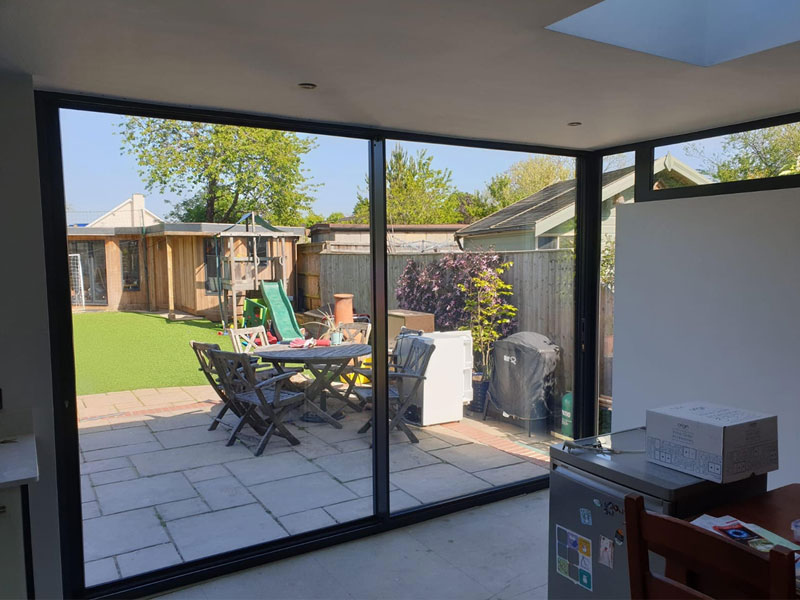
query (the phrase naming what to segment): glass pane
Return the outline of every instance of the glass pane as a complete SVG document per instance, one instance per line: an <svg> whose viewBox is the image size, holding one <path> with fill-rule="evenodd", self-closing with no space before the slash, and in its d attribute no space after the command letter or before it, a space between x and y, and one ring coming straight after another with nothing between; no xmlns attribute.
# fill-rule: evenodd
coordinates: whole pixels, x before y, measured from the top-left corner
<svg viewBox="0 0 800 600"><path fill-rule="evenodd" d="M784 125L747 131L655 148L654 179L654 189L692 186L713 183L765 178L796 174L800 174L800 122Z"/></svg>
<svg viewBox="0 0 800 600"><path fill-rule="evenodd" d="M65 110L61 114L72 292L86 582L90 586L370 516L373 512L371 432L362 430L369 417L369 400L352 394L360 366L369 367L372 284L368 210L354 223L353 206L366 207L367 141L286 132L138 118ZM339 228L348 235L346 252L325 237ZM214 162L197 171L198 159ZM289 355L291 341L302 347ZM148 192L129 195L131 188Z"/></svg>
<svg viewBox="0 0 800 600"><path fill-rule="evenodd" d="M634 185L635 181L634 166L634 152L604 156L601 219L601 234L600 283L598 325L598 338L599 416L598 433L610 432L613 391L614 321L616 219L618 207L634 202Z"/></svg>
<svg viewBox="0 0 800 600"><path fill-rule="evenodd" d="M573 371L573 303L574 251L558 242L574 235L575 217L574 161L566 158L428 144L388 141L387 145L388 281L390 361L390 508L396 512L547 474L548 446L561 431L561 400L571 394Z"/></svg>

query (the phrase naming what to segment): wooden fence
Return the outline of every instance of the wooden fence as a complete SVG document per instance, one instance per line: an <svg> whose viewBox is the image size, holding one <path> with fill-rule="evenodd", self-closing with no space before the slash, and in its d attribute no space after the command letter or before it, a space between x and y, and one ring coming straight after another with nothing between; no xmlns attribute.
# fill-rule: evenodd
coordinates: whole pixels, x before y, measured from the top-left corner
<svg viewBox="0 0 800 600"><path fill-rule="evenodd" d="M574 253L569 250L500 252L503 261L513 262L513 266L502 277L513 286L514 295L511 302L518 308L518 331L534 331L547 336L562 348L562 358L558 374L562 390L572 390L574 355ZM326 252L324 244L303 244L298 247L298 275L306 310L333 302L334 293L353 293L355 312L369 313L371 309L371 277L370 258L369 254ZM395 286L409 260L424 264L438 260L442 254L390 254L387 258L388 303L390 309L399 308L395 293Z"/></svg>

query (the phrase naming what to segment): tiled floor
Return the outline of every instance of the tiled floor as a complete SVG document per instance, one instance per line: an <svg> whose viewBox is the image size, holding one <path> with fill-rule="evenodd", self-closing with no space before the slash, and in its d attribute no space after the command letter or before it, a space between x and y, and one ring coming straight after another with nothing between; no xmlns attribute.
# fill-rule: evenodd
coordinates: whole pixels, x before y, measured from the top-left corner
<svg viewBox="0 0 800 600"><path fill-rule="evenodd" d="M371 413L348 413L341 429L295 420L289 426L302 443L294 447L281 438L272 438L262 457L254 457L250 448L241 443L226 447L227 430L208 431L212 413L219 409L212 389L204 386L114 393L82 397L79 412L84 530L87 586L218 553L367 516L372 511L371 434L357 432ZM401 432L390 435L391 510L406 509L546 473L543 452L534 445L522 445L507 425L466 419L458 423L417 429L420 444L411 444Z"/></svg>
<svg viewBox="0 0 800 600"><path fill-rule="evenodd" d="M343 544L215 579L161 596L165 600L198 600L272 598L284 600L341 599L376 600L411 599L506 600L539 600L547 597L547 527L548 492L542 491L457 513L379 535Z"/></svg>

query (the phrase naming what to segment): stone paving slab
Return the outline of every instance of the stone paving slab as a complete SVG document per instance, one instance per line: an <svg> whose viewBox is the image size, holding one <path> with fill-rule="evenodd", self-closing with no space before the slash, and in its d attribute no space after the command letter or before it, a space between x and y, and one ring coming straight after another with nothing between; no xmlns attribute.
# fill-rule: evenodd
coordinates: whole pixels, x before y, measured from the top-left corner
<svg viewBox="0 0 800 600"><path fill-rule="evenodd" d="M145 548L117 556L116 558L119 569L123 577L128 577L162 568L182 562L181 556L180 556L172 543Z"/></svg>
<svg viewBox="0 0 800 600"><path fill-rule="evenodd" d="M355 494L327 474L320 472L256 485L249 488L250 492L272 513L278 517L357 498Z"/></svg>
<svg viewBox="0 0 800 600"><path fill-rule="evenodd" d="M400 488L424 503L430 503L445 500L492 487L488 483L451 465L440 463L406 471L402 471L391 474L391 481Z"/></svg>
<svg viewBox="0 0 800 600"><path fill-rule="evenodd" d="M142 426L140 427L133 427L118 431L107 431L95 433L87 433L81 434L79 438L81 449L85 452L134 444L138 444L157 441L148 428Z"/></svg>
<svg viewBox="0 0 800 600"><path fill-rule="evenodd" d="M97 486L94 489L103 514L111 514L193 497L198 494L182 473L170 473L149 477L143 477L132 480Z"/></svg>
<svg viewBox="0 0 800 600"><path fill-rule="evenodd" d="M192 516L168 522L166 525L178 549L185 560L191 560L261 543L287 536L287 532L262 508L258 503Z"/></svg>
<svg viewBox="0 0 800 600"><path fill-rule="evenodd" d="M526 479L549 474L547 469L526 461L519 463L487 470L475 472L474 475L496 486L517 482Z"/></svg>
<svg viewBox="0 0 800 600"><path fill-rule="evenodd" d="M154 434L157 440L161 443L164 448L173 448L217 441L226 441L229 437L229 432L221 428L211 431L208 430L208 425L205 424L197 426L171 429L159 431Z"/></svg>
<svg viewBox="0 0 800 600"><path fill-rule="evenodd" d="M474 472L521 462L523 458L480 444L469 444L434 451L430 453L445 462L469 472Z"/></svg>
<svg viewBox="0 0 800 600"><path fill-rule="evenodd" d="M269 456L253 457L248 459L226 463L226 468L232 473L245 485L250 486L261 483L312 473L320 470L318 466L304 457L294 453L286 453L275 456Z"/></svg>
<svg viewBox="0 0 800 600"><path fill-rule="evenodd" d="M132 466L130 460L126 457L121 457L82 463L80 468L81 474L89 474L108 470L112 470Z"/></svg>
<svg viewBox="0 0 800 600"><path fill-rule="evenodd" d="M228 447L221 443L216 442L212 443L168 449L132 456L131 459L141 475L153 475L224 463L238 459L252 457L252 452L242 444L238 444Z"/></svg>
<svg viewBox="0 0 800 600"><path fill-rule="evenodd" d="M119 574L114 559L110 557L94 561L86 562L84 566L85 582L87 587L119 579Z"/></svg>
<svg viewBox="0 0 800 600"><path fill-rule="evenodd" d="M280 517L278 520L291 535L294 535L334 525L338 522L332 517L322 508L317 508Z"/></svg>
<svg viewBox="0 0 800 600"><path fill-rule="evenodd" d="M314 463L329 473L334 477L340 481L345 482L361 479L372 476L372 450L368 449L342 454L338 454L320 457L315 459Z"/></svg>
<svg viewBox="0 0 800 600"><path fill-rule="evenodd" d="M228 476L230 473L223 465L209 465L211 466L201 467L184 471L184 474L191 483Z"/></svg>
<svg viewBox="0 0 800 600"><path fill-rule="evenodd" d="M93 486L130 480L140 477L132 466L128 466L117 469L103 471L91 474L89 478Z"/></svg>
<svg viewBox="0 0 800 600"><path fill-rule="evenodd" d="M146 547L169 542L168 536L153 508L145 508L107 516L103 516L83 521L84 541L84 557L87 562L124 553Z"/></svg>
<svg viewBox="0 0 800 600"><path fill-rule="evenodd" d="M230 475L229 476L198 482L194 484L195 488L211 509L216 511L242 505L250 504L256 501L255 499L241 483L234 477Z"/></svg>
<svg viewBox="0 0 800 600"><path fill-rule="evenodd" d="M159 515L165 521L173 520L207 512L211 510L202 498L196 497L167 503L156 506Z"/></svg>
<svg viewBox="0 0 800 600"><path fill-rule="evenodd" d="M156 414L146 422L147 426L154 432L197 426L204 426L207 430L211 423L212 419L207 412L192 412L184 414Z"/></svg>
<svg viewBox="0 0 800 600"><path fill-rule="evenodd" d="M163 449L160 443L156 441L134 444L84 452L84 456L87 462L134 455L148 453ZM115 430L108 433L117 433Z"/></svg>
<svg viewBox="0 0 800 600"><path fill-rule="evenodd" d="M82 502L82 516L83 520L90 519L101 515L98 503L95 501L89 501L87 502Z"/></svg>

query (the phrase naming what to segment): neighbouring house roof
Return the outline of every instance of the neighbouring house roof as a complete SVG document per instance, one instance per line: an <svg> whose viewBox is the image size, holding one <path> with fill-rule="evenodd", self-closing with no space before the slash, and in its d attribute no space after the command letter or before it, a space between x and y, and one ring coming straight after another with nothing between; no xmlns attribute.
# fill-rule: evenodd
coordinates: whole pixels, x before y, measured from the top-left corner
<svg viewBox="0 0 800 600"><path fill-rule="evenodd" d="M546 231L573 217L576 198L576 179L571 179L555 183L527 197L461 229L455 233L457 238L518 231L532 231L547 220L547 227L542 229ZM654 173L659 173L665 170L691 182L698 184L710 183L708 179L684 163L668 154L654 161ZM603 200L633 186L634 182L634 167L630 166L604 173L602 177Z"/></svg>
<svg viewBox="0 0 800 600"><path fill-rule="evenodd" d="M455 232L465 227L463 223L461 224L421 224L399 225L389 225L388 229L398 232ZM337 223L318 223L310 227L310 234L316 234L334 232L364 232L370 230L370 224Z"/></svg>
<svg viewBox="0 0 800 600"><path fill-rule="evenodd" d="M144 227L158 223L163 223L163 220L145 207L145 197L141 194L134 194L129 198L113 208L101 216L85 225L86 228L97 227Z"/></svg>

